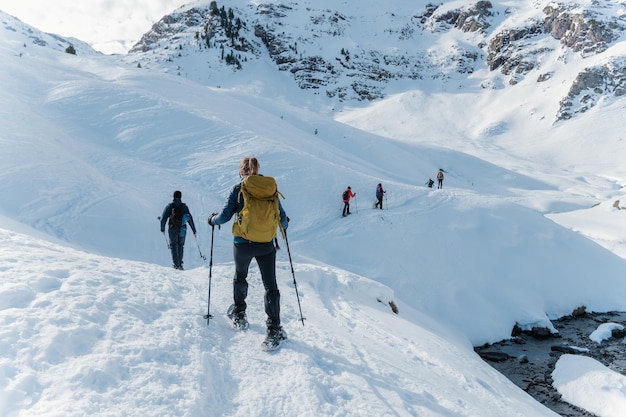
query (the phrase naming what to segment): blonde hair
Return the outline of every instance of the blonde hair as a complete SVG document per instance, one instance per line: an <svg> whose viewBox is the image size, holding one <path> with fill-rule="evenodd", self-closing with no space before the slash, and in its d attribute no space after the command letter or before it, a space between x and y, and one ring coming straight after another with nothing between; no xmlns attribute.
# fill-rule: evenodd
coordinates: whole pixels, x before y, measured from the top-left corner
<svg viewBox="0 0 626 417"><path fill-rule="evenodd" d="M260 167L259 163L256 157L244 157L240 163L239 168L240 172L244 175L257 175Z"/></svg>

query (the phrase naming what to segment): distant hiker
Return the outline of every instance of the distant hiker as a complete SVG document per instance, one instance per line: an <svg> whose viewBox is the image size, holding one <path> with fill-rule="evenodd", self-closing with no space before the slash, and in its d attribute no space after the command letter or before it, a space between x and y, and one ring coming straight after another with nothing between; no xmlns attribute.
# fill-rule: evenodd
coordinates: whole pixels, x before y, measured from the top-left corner
<svg viewBox="0 0 626 417"><path fill-rule="evenodd" d="M248 291L247 275L252 258L256 259L265 291L265 304L267 335L264 346L271 348L278 346L281 340L286 339L286 335L282 328L280 320L280 295L276 280L275 262L276 258L276 248L273 241L276 235L276 230L279 226L285 231L288 226L288 219L278 199L278 192L274 178L259 175L259 163L256 157L245 157L239 164L239 174L243 181L233 187L221 213L213 213L207 222L212 226L224 224L235 216L232 231L234 238L234 247L233 252L235 267L233 286L233 303L227 315L233 320L233 328L240 330L248 329L246 313L246 299ZM254 211L254 216L249 215Z"/></svg>
<svg viewBox="0 0 626 417"><path fill-rule="evenodd" d="M375 204L375 208L380 207L381 211L383 208L383 199L384 195L386 192L383 188L381 183L379 183L376 189L376 193L377 203Z"/></svg>
<svg viewBox="0 0 626 417"><path fill-rule="evenodd" d="M433 187L434 182L430 177L429 179L426 184L427 184L428 187L431 188Z"/></svg>
<svg viewBox="0 0 626 417"><path fill-rule="evenodd" d="M356 193L353 193L350 186L348 186L346 190L343 192L342 197L344 204L342 215L344 217L350 214L350 207L349 202L351 198L356 196Z"/></svg>
<svg viewBox="0 0 626 417"><path fill-rule="evenodd" d="M442 187L444 177L443 170L442 172L441 168L437 174L438 187L436 188L441 189Z"/></svg>
<svg viewBox="0 0 626 417"><path fill-rule="evenodd" d="M165 226L167 221L169 224L169 242L172 256L173 266L176 269L183 270L183 255L187 224L191 227L194 236L197 236L195 225L187 205L181 201L182 195L181 191L175 191L173 195L173 201L166 206L161 217L161 232L165 235Z"/></svg>

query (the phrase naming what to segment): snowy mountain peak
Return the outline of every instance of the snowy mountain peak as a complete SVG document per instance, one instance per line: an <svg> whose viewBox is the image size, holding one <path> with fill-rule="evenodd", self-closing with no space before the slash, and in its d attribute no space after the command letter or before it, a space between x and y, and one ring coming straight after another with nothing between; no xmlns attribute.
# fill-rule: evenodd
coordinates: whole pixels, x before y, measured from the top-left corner
<svg viewBox="0 0 626 417"><path fill-rule="evenodd" d="M74 54L89 55L94 55L98 53L83 41L74 38L70 39L65 38L58 35L45 33L25 24L18 19L1 11L0 12L0 18L2 35L7 42L5 48L9 43L16 53L21 53L25 51L28 46L34 45L56 51Z"/></svg>
<svg viewBox="0 0 626 417"><path fill-rule="evenodd" d="M566 66L575 67L580 76L566 81L570 86L564 96L551 98L559 106L553 120L564 120L585 112L601 99L621 96L624 76L617 68L623 55L617 47L624 30L625 5L608 1L589 3L519 2L513 7L508 2L474 1L451 1L419 7L405 2L362 2L357 9L347 3L302 2L296 3L254 2L239 0L225 5L215 1L184 7L160 20L129 52L141 66L157 66L206 84L214 85L218 73L229 69L237 73L255 70L251 62L261 60L271 62L275 70L287 73L299 88L327 97L329 101L376 100L407 89L429 90L435 82L437 88L460 92L475 88L511 88L525 80L539 90L554 82L560 83Z"/></svg>

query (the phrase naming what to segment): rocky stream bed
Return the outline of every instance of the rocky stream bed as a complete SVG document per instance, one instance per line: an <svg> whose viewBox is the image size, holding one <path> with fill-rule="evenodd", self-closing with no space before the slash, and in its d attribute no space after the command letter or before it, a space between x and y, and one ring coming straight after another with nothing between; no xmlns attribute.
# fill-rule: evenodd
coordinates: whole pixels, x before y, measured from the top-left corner
<svg viewBox="0 0 626 417"><path fill-rule="evenodd" d="M623 331L613 332L614 336L599 343L588 337L603 323L617 323L626 327L626 312L588 313L583 311L551 322L558 333L552 335L544 329L536 329L532 332L523 332L516 328L511 339L492 344L476 347L475 351L488 363L537 400L561 416L572 417L597 417L597 416L561 400L560 395L552 385L552 373L560 356L564 354L576 354L588 356L598 361L614 371L626 376L626 347Z"/></svg>

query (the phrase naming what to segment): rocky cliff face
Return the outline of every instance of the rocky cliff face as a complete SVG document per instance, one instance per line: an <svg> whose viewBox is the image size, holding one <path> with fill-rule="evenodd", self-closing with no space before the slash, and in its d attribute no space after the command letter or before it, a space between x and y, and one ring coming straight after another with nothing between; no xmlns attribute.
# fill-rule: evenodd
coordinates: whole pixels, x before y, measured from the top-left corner
<svg viewBox="0 0 626 417"><path fill-rule="evenodd" d="M546 82L555 76L554 71L543 71L545 60L556 55L565 62L573 54L580 60L601 56L618 43L626 24L619 2L596 0L590 5L585 4L529 1L521 7L487 1L426 4L421 11L406 7L410 13L386 11L384 2L375 5L382 10L361 10L366 4L349 7L340 1L334 9L316 8L316 2L259 2L255 5L243 0L229 2L230 6L213 1L202 7L184 7L158 21L129 53L141 65L159 65L206 83L214 71L244 72L253 60L270 60L277 70L289 73L299 87L336 100L375 100L386 96L398 82L415 82L416 89L436 81L441 88L471 85L470 76L480 69L489 71L480 81L482 88L510 88L532 76L532 82ZM621 96L624 92L625 74L622 57L607 53L605 60L589 59L589 66L582 68L566 96L561 98L555 120L565 120L594 106L601 96ZM206 68L191 68L198 65L192 56L201 56L206 64ZM494 83L495 74L507 83Z"/></svg>
<svg viewBox="0 0 626 417"><path fill-rule="evenodd" d="M496 34L491 40L487 49L488 53L487 64L491 71L500 70L503 74L512 75L509 84L515 84L537 67L538 62L548 53L559 47L563 57L569 51L579 54L584 58L605 52L613 42L617 41L625 29L625 20L621 17L602 14L601 2L597 2L599 11L581 9L577 4L561 4L551 3L543 8L543 18L531 20L521 27L507 29ZM623 63L623 59L610 58L610 62L602 65L593 65L581 71L572 83L568 95L561 100L557 120L569 119L575 114L584 112L595 105L598 96L608 95L617 96L623 95L624 71L620 69L619 63ZM547 46L541 41L547 35L559 41L558 45ZM542 82L552 78L552 73L541 73L536 82Z"/></svg>

